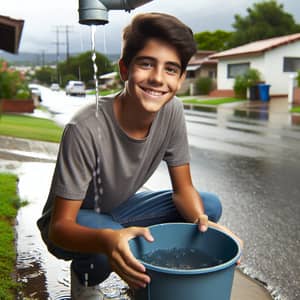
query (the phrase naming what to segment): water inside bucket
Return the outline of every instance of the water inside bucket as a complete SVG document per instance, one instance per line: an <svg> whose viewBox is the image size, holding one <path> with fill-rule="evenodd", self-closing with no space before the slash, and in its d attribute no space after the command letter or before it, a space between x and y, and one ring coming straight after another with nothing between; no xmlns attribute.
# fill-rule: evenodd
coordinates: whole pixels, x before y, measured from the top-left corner
<svg viewBox="0 0 300 300"><path fill-rule="evenodd" d="M202 250L193 248L173 248L169 249L160 249L152 251L142 255L140 258L143 262L156 266L165 268L186 270L199 269L203 268L207 268L219 265L225 262L223 260L219 259L210 255L206 253Z"/></svg>

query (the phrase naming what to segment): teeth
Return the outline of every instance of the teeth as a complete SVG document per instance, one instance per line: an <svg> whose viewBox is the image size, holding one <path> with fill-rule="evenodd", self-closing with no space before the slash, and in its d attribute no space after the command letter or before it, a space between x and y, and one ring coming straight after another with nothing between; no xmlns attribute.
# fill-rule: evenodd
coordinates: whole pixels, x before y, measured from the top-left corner
<svg viewBox="0 0 300 300"><path fill-rule="evenodd" d="M155 96L159 96L163 95L163 92L156 91L150 90L146 90L144 91L151 95Z"/></svg>

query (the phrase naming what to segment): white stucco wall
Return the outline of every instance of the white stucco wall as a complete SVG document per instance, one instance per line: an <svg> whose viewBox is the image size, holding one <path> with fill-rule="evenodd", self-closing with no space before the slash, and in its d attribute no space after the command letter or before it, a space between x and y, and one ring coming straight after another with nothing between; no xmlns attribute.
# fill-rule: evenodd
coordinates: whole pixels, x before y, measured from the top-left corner
<svg viewBox="0 0 300 300"><path fill-rule="evenodd" d="M271 51L266 52L265 57L265 75L267 79L266 82L271 85L270 90L270 94L288 94L288 90L289 86L290 76L293 73L287 72L283 72L283 57L300 57L300 41L285 45L281 47L276 48Z"/></svg>
<svg viewBox="0 0 300 300"><path fill-rule="evenodd" d="M218 66L217 77L217 81L218 89L233 89L234 82L234 78L227 78L227 65L229 64L250 63L250 68L254 68L259 70L261 73L263 79L261 80L264 80L264 74L260 71L264 69L264 57L262 56L253 56L251 57L237 58L223 59L219 59Z"/></svg>
<svg viewBox="0 0 300 300"><path fill-rule="evenodd" d="M236 58L228 58L224 59L220 58L218 65L218 72L217 81L218 89L233 89L234 82L234 78L227 78L227 64L244 63L250 63L250 68L254 68L259 70L262 76L262 80L271 85L270 90L270 95L283 94L287 95L289 86L290 74L292 73L283 72L283 57L300 57L300 41L296 42L272 49L259 56L248 56Z"/></svg>

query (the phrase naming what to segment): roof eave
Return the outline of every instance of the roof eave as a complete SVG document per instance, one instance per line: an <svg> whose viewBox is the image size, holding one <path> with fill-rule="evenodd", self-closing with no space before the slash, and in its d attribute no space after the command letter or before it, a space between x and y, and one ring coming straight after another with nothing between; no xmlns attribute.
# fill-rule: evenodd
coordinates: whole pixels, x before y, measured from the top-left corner
<svg viewBox="0 0 300 300"><path fill-rule="evenodd" d="M24 24L24 20L19 20L13 19L9 17L4 16L0 16L0 31L1 35L0 44L0 49L11 53L16 54L18 53Z"/></svg>
<svg viewBox="0 0 300 300"><path fill-rule="evenodd" d="M236 54L220 55L213 56L212 58L215 59L233 58L236 58L246 56L257 56L264 53L266 51L248 51L250 52L245 52Z"/></svg>

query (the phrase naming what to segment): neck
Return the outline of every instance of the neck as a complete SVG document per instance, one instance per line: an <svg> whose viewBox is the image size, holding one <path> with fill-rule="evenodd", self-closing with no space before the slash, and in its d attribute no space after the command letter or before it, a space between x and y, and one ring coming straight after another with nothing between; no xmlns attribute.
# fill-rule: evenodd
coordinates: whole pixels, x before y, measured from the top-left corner
<svg viewBox="0 0 300 300"><path fill-rule="evenodd" d="M114 103L114 111L115 117L120 126L126 133L129 136L136 139L144 139L148 134L152 123L155 117L156 113L148 113L139 109L130 103L129 96L122 93L116 97Z"/></svg>

